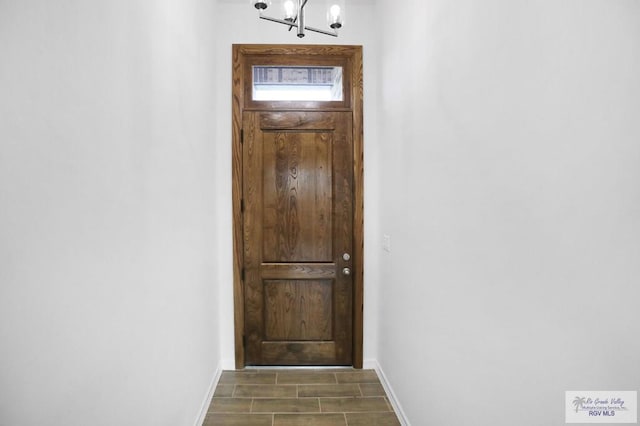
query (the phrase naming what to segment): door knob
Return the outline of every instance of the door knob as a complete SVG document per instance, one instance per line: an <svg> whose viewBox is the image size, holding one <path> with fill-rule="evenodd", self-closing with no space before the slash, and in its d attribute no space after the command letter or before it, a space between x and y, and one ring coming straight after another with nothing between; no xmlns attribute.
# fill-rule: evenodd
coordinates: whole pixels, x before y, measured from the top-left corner
<svg viewBox="0 0 640 426"><path fill-rule="evenodd" d="M351 269L347 267L344 267L342 271L343 275L347 276L351 275Z"/></svg>

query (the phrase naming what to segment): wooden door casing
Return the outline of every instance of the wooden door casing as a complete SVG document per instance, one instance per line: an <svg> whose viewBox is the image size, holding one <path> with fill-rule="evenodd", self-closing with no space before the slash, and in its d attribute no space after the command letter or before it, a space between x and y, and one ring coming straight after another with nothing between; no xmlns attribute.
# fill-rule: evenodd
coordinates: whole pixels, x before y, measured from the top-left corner
<svg viewBox="0 0 640 426"><path fill-rule="evenodd" d="M351 261L343 258L344 253L352 254L353 238L353 200L352 137L351 112L265 111L243 113L243 162L245 169L243 180L244 205L245 331L246 346L245 363L251 365L352 365L352 277L342 273L342 268L352 268Z"/></svg>
<svg viewBox="0 0 640 426"><path fill-rule="evenodd" d="M352 364L354 368L362 368L363 358L363 291L364 205L363 192L364 173L363 166L363 121L362 46L330 45L291 45L237 44L232 46L233 67L232 78L232 200L233 222L233 289L234 303L235 365L239 370L245 367L247 337L245 333L245 314L251 307L245 307L245 267L244 208L245 200L243 176L247 165L243 164L243 114L247 111L322 111L349 112L352 116L352 141L353 199L352 282ZM260 64L279 65L319 65L342 66L345 82L344 103L325 102L304 102L300 103L260 102L252 100L247 88L251 83L251 66Z"/></svg>

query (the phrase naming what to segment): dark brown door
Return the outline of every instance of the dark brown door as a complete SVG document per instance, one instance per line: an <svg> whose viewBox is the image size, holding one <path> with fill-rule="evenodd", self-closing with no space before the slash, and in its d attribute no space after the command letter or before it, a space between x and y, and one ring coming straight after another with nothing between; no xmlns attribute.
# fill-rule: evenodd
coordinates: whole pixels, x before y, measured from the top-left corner
<svg viewBox="0 0 640 426"><path fill-rule="evenodd" d="M352 365L352 323L353 177L352 112L312 112L244 111L243 116L243 231L244 247L245 359L247 365Z"/></svg>

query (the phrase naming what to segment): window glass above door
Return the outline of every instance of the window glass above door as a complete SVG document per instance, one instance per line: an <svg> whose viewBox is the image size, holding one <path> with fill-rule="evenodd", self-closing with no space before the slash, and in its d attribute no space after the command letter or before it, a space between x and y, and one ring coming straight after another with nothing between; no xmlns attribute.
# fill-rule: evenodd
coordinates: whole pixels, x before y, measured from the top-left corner
<svg viewBox="0 0 640 426"><path fill-rule="evenodd" d="M344 97L343 92L343 68L339 66L282 66L254 65L252 68L253 80L252 101L342 101Z"/></svg>

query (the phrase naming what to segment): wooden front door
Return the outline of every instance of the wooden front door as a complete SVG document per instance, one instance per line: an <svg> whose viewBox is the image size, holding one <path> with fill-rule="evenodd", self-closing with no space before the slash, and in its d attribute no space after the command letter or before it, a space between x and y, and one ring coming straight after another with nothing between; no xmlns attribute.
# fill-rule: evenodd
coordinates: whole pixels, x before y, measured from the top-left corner
<svg viewBox="0 0 640 426"><path fill-rule="evenodd" d="M352 324L353 186L352 116L350 112L276 111L244 111L243 116L244 269L245 295L245 360L247 365L352 365Z"/></svg>
<svg viewBox="0 0 640 426"><path fill-rule="evenodd" d="M246 45L233 45L232 135L233 263L235 356L236 368L241 369L248 365L351 365L355 368L363 368L363 212L363 120L362 47L334 45ZM255 91L267 83L330 83L331 100L286 100L264 97ZM332 79L323 82L318 78L328 76ZM333 69L329 75L323 69Z"/></svg>

